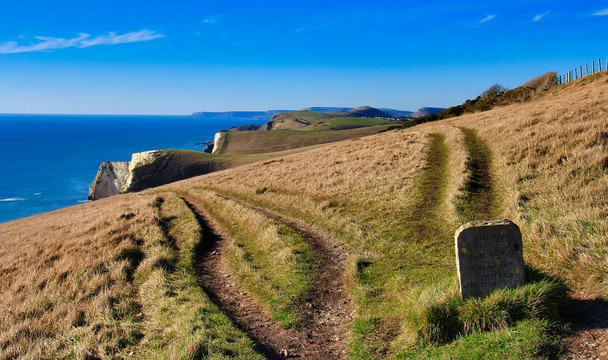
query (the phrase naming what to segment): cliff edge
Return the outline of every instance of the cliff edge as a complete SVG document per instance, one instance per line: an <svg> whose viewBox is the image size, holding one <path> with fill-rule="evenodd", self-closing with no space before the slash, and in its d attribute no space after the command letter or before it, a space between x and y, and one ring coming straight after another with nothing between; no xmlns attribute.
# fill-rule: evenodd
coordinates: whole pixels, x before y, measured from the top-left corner
<svg viewBox="0 0 608 360"><path fill-rule="evenodd" d="M96 200L114 195L127 191L134 180L134 170L138 167L148 164L152 162L163 153L163 150L151 150L132 154L132 161L104 162L101 164L93 181L89 188L88 200Z"/></svg>

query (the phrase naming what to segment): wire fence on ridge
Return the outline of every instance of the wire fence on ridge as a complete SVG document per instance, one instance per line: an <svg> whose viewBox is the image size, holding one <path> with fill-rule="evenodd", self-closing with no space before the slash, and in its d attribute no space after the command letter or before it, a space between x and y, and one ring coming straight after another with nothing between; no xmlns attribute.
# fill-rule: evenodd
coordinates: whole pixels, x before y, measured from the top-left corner
<svg viewBox="0 0 608 360"><path fill-rule="evenodd" d="M608 55L604 64L604 68L602 68L602 62L600 57L596 60L592 60L590 68L587 62L585 64L575 68L557 77L557 85L563 85L590 75L604 71L608 71Z"/></svg>

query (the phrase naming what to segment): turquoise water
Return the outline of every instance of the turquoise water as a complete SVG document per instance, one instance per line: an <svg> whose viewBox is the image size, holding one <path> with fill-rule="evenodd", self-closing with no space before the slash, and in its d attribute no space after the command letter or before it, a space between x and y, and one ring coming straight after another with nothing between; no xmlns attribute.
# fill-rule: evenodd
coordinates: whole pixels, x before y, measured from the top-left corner
<svg viewBox="0 0 608 360"><path fill-rule="evenodd" d="M188 116L116 116L70 115L0 115L0 223L61 208L87 201L88 188L94 178L100 163L104 161L129 161L132 153L156 149L185 149L202 151L202 146L195 144L212 140L215 132L233 125L260 124L265 121L246 119L205 119Z"/></svg>

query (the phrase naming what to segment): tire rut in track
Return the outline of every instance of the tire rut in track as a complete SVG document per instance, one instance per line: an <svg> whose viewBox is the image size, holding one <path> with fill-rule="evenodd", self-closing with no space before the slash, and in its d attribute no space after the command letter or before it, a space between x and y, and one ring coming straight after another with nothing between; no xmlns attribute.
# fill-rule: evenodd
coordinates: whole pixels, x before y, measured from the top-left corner
<svg viewBox="0 0 608 360"><path fill-rule="evenodd" d="M346 357L346 346L348 331L348 325L353 316L342 280L343 266L346 255L335 243L334 239L328 235L301 221L234 199L222 197L238 203L285 224L299 233L309 245L318 263L318 267L310 289L298 303L303 322L303 327L297 330L283 329L263 312L257 303L235 284L229 271L221 260L222 253L227 241L215 223L198 207L191 201L186 198L182 198L195 215L202 229L202 240L196 250L194 263L199 279L199 284L207 293L213 302L225 312L239 328L246 332L255 343L257 350L272 360L297 357L309 359L342 359Z"/></svg>
<svg viewBox="0 0 608 360"><path fill-rule="evenodd" d="M465 137L465 146L468 153L468 159L466 163L466 167L469 174L463 188L464 192L457 206L460 215L465 221L480 220L491 220L496 216L497 212L494 189L494 184L492 179L491 170L492 158L488 146L477 135L476 130L460 127Z"/></svg>

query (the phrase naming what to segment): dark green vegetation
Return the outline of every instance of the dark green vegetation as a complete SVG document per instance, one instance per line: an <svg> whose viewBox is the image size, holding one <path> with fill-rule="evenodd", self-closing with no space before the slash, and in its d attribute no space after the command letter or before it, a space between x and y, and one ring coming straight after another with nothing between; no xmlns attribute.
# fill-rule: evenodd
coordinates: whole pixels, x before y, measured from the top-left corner
<svg viewBox="0 0 608 360"><path fill-rule="evenodd" d="M442 134L436 133L429 134L431 141L427 155L427 160L423 174L418 184L418 195L413 205L410 214L405 220L408 225L410 231L409 236L414 238L416 242L424 242L428 239L441 234L445 237L449 237L449 233L446 232L445 226L442 226L441 216L438 213L438 209L444 198L445 188L445 183L447 178L448 150L445 144L445 138Z"/></svg>
<svg viewBox="0 0 608 360"><path fill-rule="evenodd" d="M486 219L494 219L497 213L496 208L497 204L494 200L495 194L492 183L491 170L491 154L489 149L482 140L477 137L475 130L464 128L461 129L465 136L465 146L469 155L466 164L468 176L462 189L462 193L459 197L456 205L459 215L464 222Z"/></svg>
<svg viewBox="0 0 608 360"><path fill-rule="evenodd" d="M463 104L451 107L437 114L429 114L404 123L402 127L407 128L420 124L454 117L469 113L489 110L497 106L501 106L529 101L539 97L546 93L557 85L557 78L555 72L549 72L534 79L519 87L509 90L497 84L491 87L475 99L466 101Z"/></svg>

